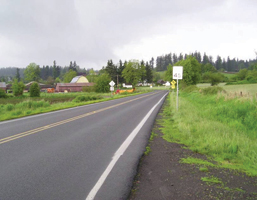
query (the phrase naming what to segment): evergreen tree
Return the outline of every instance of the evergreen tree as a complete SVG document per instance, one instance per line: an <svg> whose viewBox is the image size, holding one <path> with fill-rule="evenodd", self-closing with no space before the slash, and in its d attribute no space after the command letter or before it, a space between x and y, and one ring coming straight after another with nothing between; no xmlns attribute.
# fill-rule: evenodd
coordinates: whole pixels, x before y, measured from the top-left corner
<svg viewBox="0 0 257 200"><path fill-rule="evenodd" d="M55 59L53 62L53 77L55 80L58 76L58 73Z"/></svg>
<svg viewBox="0 0 257 200"><path fill-rule="evenodd" d="M173 63L177 63L178 62L178 58L176 54L174 52L172 57L173 59Z"/></svg>
<svg viewBox="0 0 257 200"><path fill-rule="evenodd" d="M208 63L209 63L209 59L207 55L205 54L207 53L204 53L203 60L202 64L204 65Z"/></svg>
<svg viewBox="0 0 257 200"><path fill-rule="evenodd" d="M217 56L217 61L216 59L215 66L218 71L219 70L222 68L222 60L220 56Z"/></svg>
<svg viewBox="0 0 257 200"><path fill-rule="evenodd" d="M152 57L150 61L150 65L151 69L154 69L154 58Z"/></svg>
<svg viewBox="0 0 257 200"><path fill-rule="evenodd" d="M153 79L153 75L151 67L148 63L147 61L146 64L146 79L147 83L152 83Z"/></svg>
<svg viewBox="0 0 257 200"><path fill-rule="evenodd" d="M110 77L115 83L117 86L117 78L118 72L117 67L115 64L114 65L112 60L108 60L107 65L105 68L105 72L108 74L109 74Z"/></svg>
<svg viewBox="0 0 257 200"><path fill-rule="evenodd" d="M20 69L18 67L16 70L16 76L15 77L18 81L19 82L21 78L20 77Z"/></svg>

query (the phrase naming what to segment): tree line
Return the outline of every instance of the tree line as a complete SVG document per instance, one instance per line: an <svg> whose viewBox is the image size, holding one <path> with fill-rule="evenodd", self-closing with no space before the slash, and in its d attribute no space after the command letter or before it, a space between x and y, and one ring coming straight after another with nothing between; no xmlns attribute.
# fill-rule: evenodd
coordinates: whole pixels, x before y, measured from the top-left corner
<svg viewBox="0 0 257 200"><path fill-rule="evenodd" d="M74 71L79 75L89 75L92 68L90 69L80 68L80 66L76 64L76 61L72 62L71 60L69 65L64 67L57 65L56 61L53 61L53 65L45 65L41 67L35 63L31 63L25 68L8 67L4 68L0 68L0 82L6 82L6 83L10 82L15 78L19 81L21 80L25 82L35 81L39 81L44 82L49 84L53 84L55 82L59 82L64 79L66 73L70 70ZM98 72L97 69L96 72Z"/></svg>
<svg viewBox="0 0 257 200"><path fill-rule="evenodd" d="M166 71L169 64L173 65L178 62L182 60L184 60L189 56L191 56L195 58L199 63L204 65L208 63L214 66L218 71L237 72L241 70L242 69L249 68L252 64L257 63L257 58L252 60L240 60L236 58L231 59L229 56L225 59L218 55L215 61L212 56L208 56L205 52L202 56L201 53L196 51L196 52L189 54L184 54L180 53L178 56L176 53L170 53L165 55L159 56L157 56L156 61L156 66L155 70L158 71Z"/></svg>

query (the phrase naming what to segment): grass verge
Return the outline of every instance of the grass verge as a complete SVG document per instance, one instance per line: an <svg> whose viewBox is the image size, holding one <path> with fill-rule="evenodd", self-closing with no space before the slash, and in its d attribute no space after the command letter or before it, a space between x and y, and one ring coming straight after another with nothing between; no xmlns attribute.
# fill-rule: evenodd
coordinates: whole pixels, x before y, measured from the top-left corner
<svg viewBox="0 0 257 200"><path fill-rule="evenodd" d="M45 94L47 95L40 98L16 98L20 101L15 101L15 104L10 103L4 104L0 104L0 121L8 120L27 116L54 111L80 106L96 103L117 99L140 94L148 92L149 91L138 91L134 93L130 93L126 95L115 95L111 96L110 93L103 94L99 94L95 95L96 93L92 94L84 93L78 93L68 94L68 100L65 96L66 101L59 100L66 94ZM51 103L45 100L50 98L53 100L50 102L58 102L56 103ZM57 99L56 101L53 99Z"/></svg>
<svg viewBox="0 0 257 200"><path fill-rule="evenodd" d="M255 100L243 100L237 99L226 100L223 98L218 98L217 95L202 95L201 93L197 92L186 93L180 92L179 102L180 104L179 111L176 111L176 96L171 93L168 98L168 106L165 107L164 112L164 118L162 121L162 131L164 134L163 138L168 141L184 144L190 149L196 152L207 155L212 160L216 162L217 167L233 169L243 172L250 176L257 176L257 133L256 135L257 125L256 121L257 117L257 105ZM187 158L186 160L182 160L182 162L195 162L204 166L210 166L207 162L203 163L199 163L200 161L194 160Z"/></svg>

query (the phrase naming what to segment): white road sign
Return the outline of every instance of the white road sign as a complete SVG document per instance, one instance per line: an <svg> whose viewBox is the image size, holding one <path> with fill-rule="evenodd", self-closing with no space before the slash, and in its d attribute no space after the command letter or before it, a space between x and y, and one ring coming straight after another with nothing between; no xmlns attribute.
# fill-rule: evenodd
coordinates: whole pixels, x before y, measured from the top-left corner
<svg viewBox="0 0 257 200"><path fill-rule="evenodd" d="M112 87L116 84L114 83L116 82L112 81L108 84Z"/></svg>
<svg viewBox="0 0 257 200"><path fill-rule="evenodd" d="M173 69L173 79L183 79L183 66L174 66Z"/></svg>
<svg viewBox="0 0 257 200"><path fill-rule="evenodd" d="M110 91L114 91L114 87L112 85L110 88Z"/></svg>

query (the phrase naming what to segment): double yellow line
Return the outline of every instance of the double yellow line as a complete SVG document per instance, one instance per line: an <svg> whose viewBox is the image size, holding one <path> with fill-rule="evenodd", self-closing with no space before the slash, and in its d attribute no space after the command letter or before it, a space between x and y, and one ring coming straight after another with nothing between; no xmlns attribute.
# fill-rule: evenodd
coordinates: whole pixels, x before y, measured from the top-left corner
<svg viewBox="0 0 257 200"><path fill-rule="evenodd" d="M148 95L140 97L127 101L111 106L94 111L84 114L74 117L64 120L54 123L44 126L34 129L11 136L4 138L0 139L0 144L6 143L11 141L14 140L30 135L34 134L38 132L52 128L66 123L70 122L86 117L103 111L129 103L140 99L145 98L152 95L156 94L157 93L153 93Z"/></svg>

